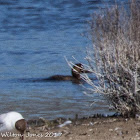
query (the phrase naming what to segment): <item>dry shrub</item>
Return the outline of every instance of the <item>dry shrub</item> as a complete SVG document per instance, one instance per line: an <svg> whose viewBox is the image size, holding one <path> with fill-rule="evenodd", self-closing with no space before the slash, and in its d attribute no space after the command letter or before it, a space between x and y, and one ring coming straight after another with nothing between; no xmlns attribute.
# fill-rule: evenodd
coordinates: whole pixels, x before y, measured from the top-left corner
<svg viewBox="0 0 140 140"><path fill-rule="evenodd" d="M89 89L94 93L97 93L105 95L112 105L114 109L122 115L133 116L140 112L140 3L136 0L132 0L129 5L117 6L117 5L110 9L110 8L107 9L100 14L94 14L94 15L90 24L90 28L93 45L92 50L87 50L87 55L86 59L87 59L89 63L90 69L94 74L98 80L98 82L91 80L86 74L83 78L88 84L93 87Z"/></svg>

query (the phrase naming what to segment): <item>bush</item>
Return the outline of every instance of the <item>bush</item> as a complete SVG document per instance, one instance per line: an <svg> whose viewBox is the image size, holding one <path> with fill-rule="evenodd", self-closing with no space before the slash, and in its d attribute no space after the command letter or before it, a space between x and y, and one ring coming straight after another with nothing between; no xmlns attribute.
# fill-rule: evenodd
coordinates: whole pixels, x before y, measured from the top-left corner
<svg viewBox="0 0 140 140"><path fill-rule="evenodd" d="M140 2L136 1L137 0L132 0L129 5L118 6L118 5L110 9L106 9L103 13L98 14L94 14L90 23L90 27L91 39L93 44L93 48L87 51L87 55L86 59L87 59L89 63L90 69L94 74L98 80L98 83L93 80L89 79L86 74L83 78L88 84L92 86L91 91L95 93L103 94L110 102L115 110L121 114L125 116L134 116L140 112Z"/></svg>

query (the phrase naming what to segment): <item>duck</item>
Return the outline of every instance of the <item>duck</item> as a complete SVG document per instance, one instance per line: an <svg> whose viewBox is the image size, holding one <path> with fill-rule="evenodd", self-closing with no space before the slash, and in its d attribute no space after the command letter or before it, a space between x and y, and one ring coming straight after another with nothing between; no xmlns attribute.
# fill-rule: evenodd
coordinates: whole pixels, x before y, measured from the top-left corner
<svg viewBox="0 0 140 140"><path fill-rule="evenodd" d="M17 136L18 136L20 140L24 140L24 133L26 129L27 125L27 122L26 121L20 113L13 111L6 113L0 115L0 137L3 139L5 139L10 140L8 139L13 138Z"/></svg>
<svg viewBox="0 0 140 140"><path fill-rule="evenodd" d="M90 71L86 70L85 70L84 66L80 63L75 64L72 68L71 71L71 73L73 75L54 75L47 78L41 79L39 80L42 81L49 81L47 80L52 81L70 81L77 82L81 80L81 78L80 74L83 73L92 73Z"/></svg>
<svg viewBox="0 0 140 140"><path fill-rule="evenodd" d="M54 75L47 78L40 78L26 79L22 79L19 81L28 82L40 82L55 81L71 81L75 83L79 83L81 80L82 79L80 75L82 73L91 73L90 71L85 69L83 65L81 63L78 63L74 64L71 70L71 74L73 75Z"/></svg>

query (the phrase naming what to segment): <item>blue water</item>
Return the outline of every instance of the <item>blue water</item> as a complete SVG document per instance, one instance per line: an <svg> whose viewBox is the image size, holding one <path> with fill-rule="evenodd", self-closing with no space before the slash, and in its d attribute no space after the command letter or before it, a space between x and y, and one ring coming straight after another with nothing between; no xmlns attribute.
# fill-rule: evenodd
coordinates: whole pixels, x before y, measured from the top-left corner
<svg viewBox="0 0 140 140"><path fill-rule="evenodd" d="M0 72L0 112L3 113L13 110L21 112L26 118L43 117L47 119L52 119L58 117L74 117L76 113L81 117L95 114L96 113L108 114L112 113L108 109L108 105L103 97L98 96L97 94L92 97L89 97L83 94L84 89L79 84L75 84L71 82L46 82L42 83L22 82L14 80L22 78L26 79L33 78L48 77L55 74L69 75L71 74L70 69L64 57L65 55L68 60L76 61L71 57L73 56L82 63L87 63L84 59L86 55L86 47L91 46L90 40L82 35L87 32L88 22L90 19L93 12L98 12L106 7L106 5L113 5L113 0L43 0L0 0ZM91 105L93 101L97 101L95 104Z"/></svg>

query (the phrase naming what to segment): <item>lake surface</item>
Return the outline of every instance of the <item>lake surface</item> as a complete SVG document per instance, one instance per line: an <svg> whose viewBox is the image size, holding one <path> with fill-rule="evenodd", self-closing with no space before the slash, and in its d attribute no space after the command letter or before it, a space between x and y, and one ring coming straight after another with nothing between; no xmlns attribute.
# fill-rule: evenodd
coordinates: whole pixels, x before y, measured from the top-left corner
<svg viewBox="0 0 140 140"><path fill-rule="evenodd" d="M46 82L17 82L16 79L44 78L56 74L71 75L70 67L68 65L64 57L65 55L68 60L76 61L71 57L73 56L82 63L87 63L84 59L86 55L86 47L90 46L92 45L88 39L81 35L87 32L88 23L87 22L90 18L93 12L98 12L106 7L114 4L112 0L10 0L0 0L0 76L0 112L2 113L14 110L20 112L28 119L38 117L43 117L47 119L53 119L57 117L67 117L65 118L74 117L76 113L81 117L91 115L98 113L105 114L113 113L108 110L108 105L103 97L95 94L93 97L89 97L83 94L84 89L79 84L75 84L69 81L65 82L54 82L50 81ZM94 100L97 103L92 104Z"/></svg>

